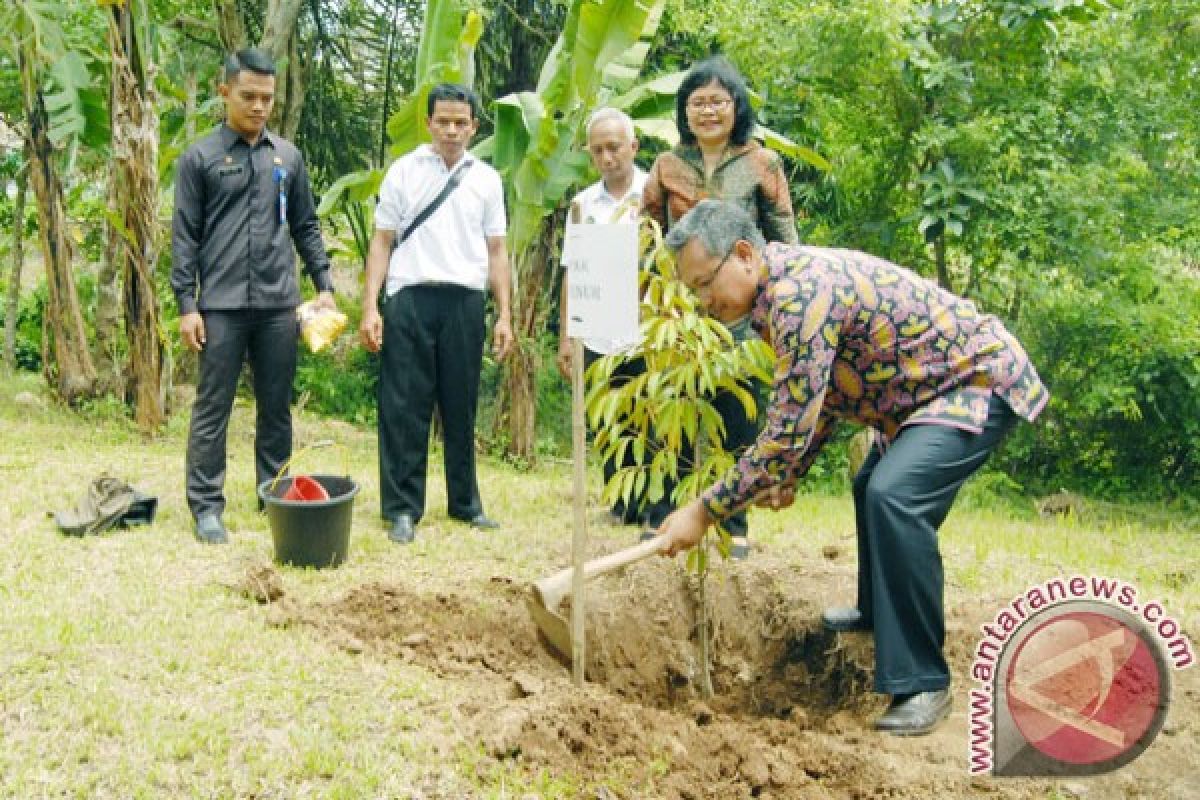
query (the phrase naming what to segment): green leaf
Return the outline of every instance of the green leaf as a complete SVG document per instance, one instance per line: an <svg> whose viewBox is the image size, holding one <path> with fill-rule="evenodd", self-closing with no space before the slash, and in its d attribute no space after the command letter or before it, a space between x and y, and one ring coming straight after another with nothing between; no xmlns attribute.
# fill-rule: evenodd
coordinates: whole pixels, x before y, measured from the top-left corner
<svg viewBox="0 0 1200 800"><path fill-rule="evenodd" d="M545 115L545 110L539 96L531 91L508 95L497 100L495 106L496 122L494 135L493 166L505 176L520 165L526 154L531 140L535 137Z"/></svg>
<svg viewBox="0 0 1200 800"><path fill-rule="evenodd" d="M575 41L570 43L571 79L573 92L586 106L590 106L600 85L604 70L613 62L625 57L624 65L628 67L636 64L629 52L644 35L651 36L658 26L666 0L600 0L596 2L581 2ZM639 53L644 59L645 49Z"/></svg>
<svg viewBox="0 0 1200 800"><path fill-rule="evenodd" d="M803 161L822 171L832 171L832 166L828 161L814 150L797 144L782 134L760 125L756 127L755 135L761 138L766 146L790 158Z"/></svg>
<svg viewBox="0 0 1200 800"><path fill-rule="evenodd" d="M748 420L754 420L757 415L757 404L753 394L747 390L739 383L729 387L729 391L735 396L740 403Z"/></svg>
<svg viewBox="0 0 1200 800"><path fill-rule="evenodd" d="M676 95L687 71L679 71L659 76L640 84L626 92L612 99L609 104L626 112L637 121L642 118L661 118L673 124L676 105Z"/></svg>
<svg viewBox="0 0 1200 800"><path fill-rule="evenodd" d="M641 138L650 138L659 140L671 147L677 146L680 141L678 131L673 118L651 118L639 117L634 119L635 129Z"/></svg>
<svg viewBox="0 0 1200 800"><path fill-rule="evenodd" d="M378 192L384 176L384 170L375 169L348 173L337 180L323 193L321 201L317 209L318 216L324 217L336 210L343 210L347 204L369 202Z"/></svg>
<svg viewBox="0 0 1200 800"><path fill-rule="evenodd" d="M104 90L91 87L92 80L87 63L79 52L70 51L50 65L50 90L45 95L45 105L49 118L48 136L55 145L62 146L71 141L78 141L89 147L102 147L110 141L108 102Z"/></svg>

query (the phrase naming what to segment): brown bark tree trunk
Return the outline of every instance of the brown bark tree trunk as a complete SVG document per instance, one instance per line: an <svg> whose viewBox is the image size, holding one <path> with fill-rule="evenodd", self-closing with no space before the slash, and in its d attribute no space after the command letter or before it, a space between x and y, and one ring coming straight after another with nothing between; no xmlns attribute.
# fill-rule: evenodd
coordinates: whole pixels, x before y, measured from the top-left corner
<svg viewBox="0 0 1200 800"><path fill-rule="evenodd" d="M97 295L94 315L95 343L94 350L99 378L98 391L119 396L124 394L125 380L120 358L121 282L121 270L122 250L119 232L110 223L105 225L106 241L104 259L97 273ZM115 211L121 207L123 200L119 186L115 180L109 179L107 207Z"/></svg>
<svg viewBox="0 0 1200 800"><path fill-rule="evenodd" d="M137 425L144 431L154 430L164 420L161 385L163 363L155 280L159 251L157 159L159 135L154 76L156 68L144 49L145 43L138 40L138 26L134 24L135 0L130 0L124 6L111 6L109 34L112 56L112 183L120 200L121 230L111 231L124 286L122 303L129 346L129 384Z"/></svg>
<svg viewBox="0 0 1200 800"><path fill-rule="evenodd" d="M16 178L17 184L17 193L15 197L12 254L13 258L7 291L5 321L5 360L11 370L16 368L16 333L19 310L19 302L24 262L25 221L25 210L29 182L28 178L29 170L27 157L27 166L19 172Z"/></svg>
<svg viewBox="0 0 1200 800"><path fill-rule="evenodd" d="M189 142L194 141L196 137L197 102L198 90L197 78L194 73L189 72L184 81L185 100L184 105L184 121L185 139Z"/></svg>
<svg viewBox="0 0 1200 800"><path fill-rule="evenodd" d="M248 38L243 20L236 0L215 0L214 4L217 15L217 25L219 38L227 52L232 53L247 46Z"/></svg>
<svg viewBox="0 0 1200 800"><path fill-rule="evenodd" d="M277 94L276 103L272 116L272 127L287 139L294 140L299 129L304 103L309 64L311 63L311 53L307 53L305 58L301 58L301 50L302 44L299 36L294 30L289 42L286 68L277 74Z"/></svg>
<svg viewBox="0 0 1200 800"><path fill-rule="evenodd" d="M44 318L44 353L43 370L49 383L63 400L72 403L95 394L97 380L96 371L89 351L85 327L72 270L73 254L67 232L62 187L53 164L54 150L48 136L48 121L43 94L35 78L31 56L22 48L18 55L18 67L22 82L22 97L27 124L25 132L31 182L38 207L39 235L45 263L48 297Z"/></svg>

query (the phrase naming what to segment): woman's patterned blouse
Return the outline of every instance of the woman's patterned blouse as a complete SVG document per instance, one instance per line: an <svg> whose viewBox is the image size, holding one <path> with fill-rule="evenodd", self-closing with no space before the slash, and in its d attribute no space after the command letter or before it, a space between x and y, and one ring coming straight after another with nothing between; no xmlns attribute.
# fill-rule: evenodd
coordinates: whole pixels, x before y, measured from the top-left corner
<svg viewBox="0 0 1200 800"><path fill-rule="evenodd" d="M651 168L643 194L642 211L656 220L665 232L700 201L709 198L719 199L734 203L750 215L767 241L799 243L788 186L779 155L753 140L742 146L731 146L727 155L706 182L701 154L698 147L682 145L657 157Z"/></svg>
<svg viewBox="0 0 1200 800"><path fill-rule="evenodd" d="M979 313L973 304L904 268L867 254L848 250L769 244L762 252L767 268L752 313L752 324L776 352L774 386L763 433L722 479L702 496L712 517L721 520L748 504L757 493L779 483L790 484L803 476L841 418L879 430L887 444L908 424L938 424L980 433L986 421L991 394L997 394L1021 417L1032 422L1048 401L1048 393L1021 345L994 316Z"/></svg>

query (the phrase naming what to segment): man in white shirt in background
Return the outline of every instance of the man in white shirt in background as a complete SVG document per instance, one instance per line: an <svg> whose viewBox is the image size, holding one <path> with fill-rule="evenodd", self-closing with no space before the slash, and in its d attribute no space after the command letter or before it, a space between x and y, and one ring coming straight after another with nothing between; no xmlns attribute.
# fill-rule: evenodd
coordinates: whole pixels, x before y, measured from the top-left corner
<svg viewBox="0 0 1200 800"><path fill-rule="evenodd" d="M587 150L602 179L578 193L572 201L568 214L568 230L572 224L639 224L642 191L648 175L633 162L639 146L633 123L628 114L613 108L600 108L592 114L587 123ZM616 388L645 371L644 361L636 355L636 341L612 341L589 338L584 341L585 369L598 358L618 353L624 353L629 358L614 370L610 385ZM572 348L567 333L567 311L568 279L564 271L560 301L559 345L557 363L562 374L569 379L571 374ZM628 505L619 500L610 511L614 522L636 525L640 520L640 500L634 497ZM606 485L621 466L634 466L631 447L623 465L606 459L603 465L603 474ZM563 264L570 255L564 251Z"/></svg>
<svg viewBox="0 0 1200 800"><path fill-rule="evenodd" d="M511 278L505 243L506 221L502 183L498 172L466 151L478 127L477 98L468 88L454 84L440 84L430 91L427 107L431 144L421 146L394 162L382 183L368 258L360 337L369 351L381 353L378 415L381 513L390 526L389 539L402 545L411 542L424 511L429 434L435 402L442 415L448 515L481 530L499 527L484 513L477 482L475 458L475 424L485 331L486 290L490 287L496 310L492 351L499 361L507 355L513 340L510 309ZM459 170L457 182L432 213L412 227ZM377 304L381 288L386 290L381 312Z"/></svg>

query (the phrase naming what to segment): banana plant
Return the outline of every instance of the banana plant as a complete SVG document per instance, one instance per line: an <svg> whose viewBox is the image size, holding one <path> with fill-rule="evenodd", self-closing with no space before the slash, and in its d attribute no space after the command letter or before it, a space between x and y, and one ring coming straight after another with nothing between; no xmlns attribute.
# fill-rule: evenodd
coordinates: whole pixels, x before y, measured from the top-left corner
<svg viewBox="0 0 1200 800"><path fill-rule="evenodd" d="M474 51L483 33L483 21L478 12L459 0L428 0L415 68L415 87L400 107L388 120L387 129L390 141L389 153L394 158L405 154L430 139L425 118L428 93L439 82L453 82L471 86L474 78ZM386 166L344 174L323 193L317 212L320 217L339 216L344 218L350 231L350 242L341 249L350 251L364 266L373 228L374 199L385 174Z"/></svg>
<svg viewBox="0 0 1200 800"><path fill-rule="evenodd" d="M30 179L37 205L39 234L47 278L46 338L43 342L43 370L48 383L66 402L75 402L95 394L98 376L91 356L72 267L73 251L67 228L58 149L93 134L100 139L95 123L106 118L106 114L97 115L86 69L80 71L79 53L69 46L61 3L47 0L12 0L0 6L0 50L18 69Z"/></svg>
<svg viewBox="0 0 1200 800"><path fill-rule="evenodd" d="M588 158L579 146L588 112L633 89L661 18L666 0L571 0L562 31L544 61L535 90L508 95L496 101L495 135L477 150L488 155L505 180L509 217L508 246L514 274L513 325L518 344L509 359L496 422L505 427L510 456L526 463L534 461L536 434L536 340L546 324L555 265L553 215L570 190L579 185L588 173Z"/></svg>
<svg viewBox="0 0 1200 800"><path fill-rule="evenodd" d="M428 0L415 67L415 88L388 122L387 131L391 142L390 153L395 158L407 153L430 138L426 124L426 105L429 92L437 83L450 82L472 86L474 81L474 52L485 28L479 13L460 0Z"/></svg>
<svg viewBox="0 0 1200 800"><path fill-rule="evenodd" d="M521 264L546 220L570 190L587 175L588 159L579 147L586 116L591 110L633 87L642 68L650 39L657 29L666 0L602 0L590 2L573 1L568 9L564 27L544 62L535 91L516 93L496 100L496 131L490 145L493 164L506 179L510 220L509 245L515 263Z"/></svg>

